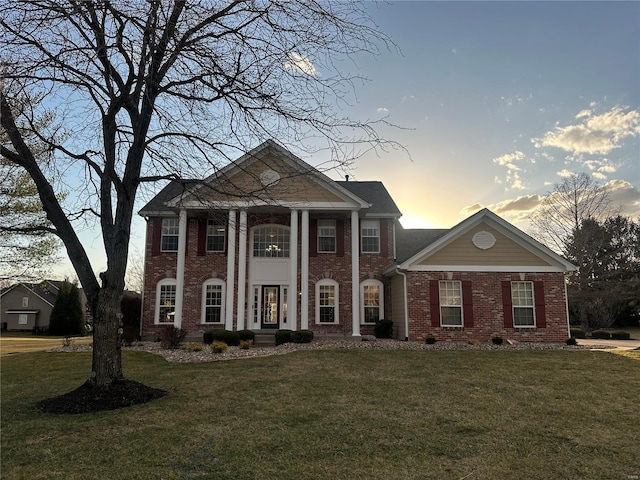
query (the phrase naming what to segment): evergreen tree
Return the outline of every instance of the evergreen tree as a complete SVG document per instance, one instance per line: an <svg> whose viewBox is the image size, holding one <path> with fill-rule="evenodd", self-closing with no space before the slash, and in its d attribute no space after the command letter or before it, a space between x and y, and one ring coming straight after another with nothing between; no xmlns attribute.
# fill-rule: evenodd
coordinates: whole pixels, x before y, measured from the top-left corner
<svg viewBox="0 0 640 480"><path fill-rule="evenodd" d="M61 285L50 318L49 333L52 335L75 335L84 333L84 316L79 291L76 285L66 280Z"/></svg>

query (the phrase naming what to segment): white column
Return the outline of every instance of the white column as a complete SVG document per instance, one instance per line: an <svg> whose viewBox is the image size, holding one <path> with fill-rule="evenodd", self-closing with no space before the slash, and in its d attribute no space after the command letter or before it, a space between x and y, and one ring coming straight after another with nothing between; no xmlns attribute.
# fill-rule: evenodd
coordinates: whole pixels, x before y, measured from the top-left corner
<svg viewBox="0 0 640 480"><path fill-rule="evenodd" d="M301 218L302 222L301 229L301 257L300 261L301 277L301 329L303 330L308 329L309 317L309 210L302 210L302 214Z"/></svg>
<svg viewBox="0 0 640 480"><path fill-rule="evenodd" d="M225 317L225 330L233 330L234 297L235 295L234 287L235 273L235 261L236 239L236 210L229 210L229 217L227 237L227 263Z"/></svg>
<svg viewBox="0 0 640 480"><path fill-rule="evenodd" d="M298 210L291 210L290 231L290 271L289 276L290 280L288 298L288 309L287 313L288 317L288 328L292 330L297 330L297 302L298 298L297 287L297 255L298 219Z"/></svg>
<svg viewBox="0 0 640 480"><path fill-rule="evenodd" d="M238 296L237 329L242 331L245 327L246 297L246 282L247 250L247 210L241 210L239 220L238 271Z"/></svg>
<svg viewBox="0 0 640 480"><path fill-rule="evenodd" d="M185 209L181 209L179 216L178 245L176 272L176 296L175 301L174 324L175 328L182 328L183 301L184 299L184 280L185 264L187 233L187 213Z"/></svg>
<svg viewBox="0 0 640 480"><path fill-rule="evenodd" d="M360 235L358 211L355 210L351 212L351 231L352 275L352 336L360 336L360 308L359 263L359 239Z"/></svg>

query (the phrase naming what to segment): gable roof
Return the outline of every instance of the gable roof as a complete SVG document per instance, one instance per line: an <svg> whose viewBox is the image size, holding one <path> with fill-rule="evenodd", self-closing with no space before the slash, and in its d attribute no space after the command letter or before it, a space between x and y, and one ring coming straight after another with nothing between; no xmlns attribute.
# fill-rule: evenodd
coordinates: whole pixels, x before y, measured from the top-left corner
<svg viewBox="0 0 640 480"><path fill-rule="evenodd" d="M548 268L554 271L575 271L577 267L539 242L497 215L485 208L464 220L449 230L397 230L397 261L395 265L386 269L385 274L394 271L396 267L405 270L409 269L426 260L432 255L446 247L472 229L482 224L489 226L540 259L549 264Z"/></svg>
<svg viewBox="0 0 640 480"><path fill-rule="evenodd" d="M32 283L20 282L9 287L1 292L0 297L19 287L22 287L40 298L47 303L53 306L57 297L60 286L63 281L45 280L39 283Z"/></svg>
<svg viewBox="0 0 640 480"><path fill-rule="evenodd" d="M386 216L396 218L402 215L382 182L358 182L334 181L272 140L268 140L218 171L204 180L174 180L167 185L139 211L140 215L148 216L157 215L175 215L176 209L185 204L190 208L208 208L207 202L199 198L198 192L208 188L212 193L222 186L234 176L246 171L254 163L271 157L283 162L298 175L318 186L340 200L342 208L356 208L365 211L367 215ZM261 198L262 204L278 204L278 201L270 202ZM235 202L231 201L226 203L232 204ZM241 204L241 198L237 204Z"/></svg>

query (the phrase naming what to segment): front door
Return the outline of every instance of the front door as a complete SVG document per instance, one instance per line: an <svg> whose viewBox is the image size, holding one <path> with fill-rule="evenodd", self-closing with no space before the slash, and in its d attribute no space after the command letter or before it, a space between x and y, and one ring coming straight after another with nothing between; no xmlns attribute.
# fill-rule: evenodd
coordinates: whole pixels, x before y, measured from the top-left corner
<svg viewBox="0 0 640 480"><path fill-rule="evenodd" d="M279 314L279 286L262 286L262 328L266 329L273 328L278 328Z"/></svg>

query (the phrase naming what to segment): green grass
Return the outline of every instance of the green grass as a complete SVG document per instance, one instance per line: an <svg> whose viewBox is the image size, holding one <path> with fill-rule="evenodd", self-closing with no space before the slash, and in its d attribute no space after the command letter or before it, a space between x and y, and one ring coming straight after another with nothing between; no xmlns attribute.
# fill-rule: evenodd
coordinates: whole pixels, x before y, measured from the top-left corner
<svg viewBox="0 0 640 480"><path fill-rule="evenodd" d="M125 376L171 393L153 402L117 411L71 416L42 414L33 407L36 401L74 389L87 378L90 368L90 353L26 353L2 358L1 459L2 479L355 479L550 479L624 479L640 474L638 403L640 396L640 362L632 358L591 351L348 351L302 351L282 356L202 364L171 364L148 353L124 352Z"/></svg>

